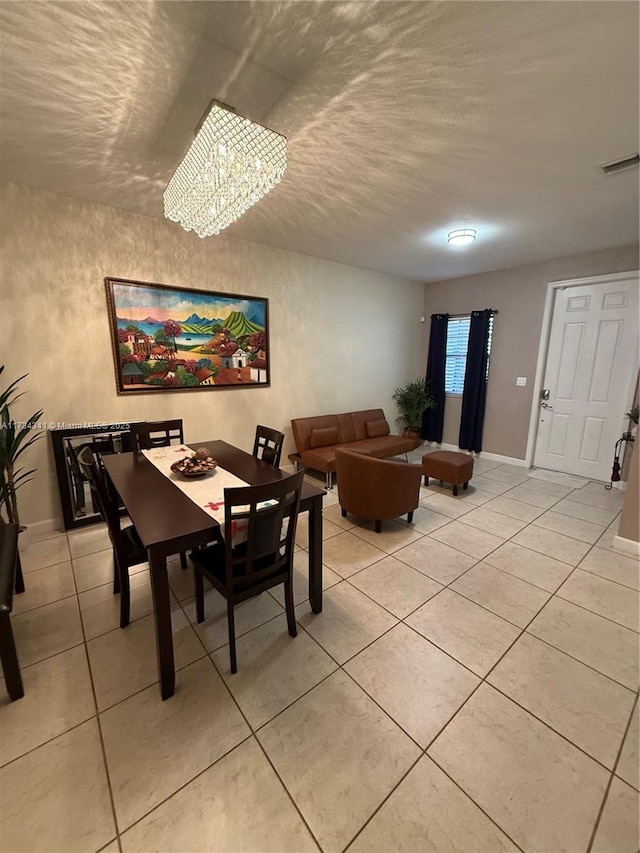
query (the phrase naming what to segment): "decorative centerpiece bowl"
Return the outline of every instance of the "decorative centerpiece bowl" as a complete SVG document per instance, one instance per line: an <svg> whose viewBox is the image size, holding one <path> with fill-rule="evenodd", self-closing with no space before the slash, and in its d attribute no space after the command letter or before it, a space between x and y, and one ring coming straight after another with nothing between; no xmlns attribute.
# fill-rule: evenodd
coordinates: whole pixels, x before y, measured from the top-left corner
<svg viewBox="0 0 640 853"><path fill-rule="evenodd" d="M192 454L174 462L171 466L171 471L186 478L197 478L205 476L213 471L216 467L217 463L209 454L208 448L203 447L198 449Z"/></svg>

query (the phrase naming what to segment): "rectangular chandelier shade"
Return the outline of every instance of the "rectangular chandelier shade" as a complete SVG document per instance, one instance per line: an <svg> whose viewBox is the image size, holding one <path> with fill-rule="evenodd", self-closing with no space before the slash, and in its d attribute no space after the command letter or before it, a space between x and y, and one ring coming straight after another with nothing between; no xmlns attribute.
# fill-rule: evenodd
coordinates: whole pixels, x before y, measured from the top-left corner
<svg viewBox="0 0 640 853"><path fill-rule="evenodd" d="M241 216L275 186L279 183L286 171L287 163L286 138L278 133L255 123L233 112L214 101L208 114L202 123L190 147L168 184L164 194L165 217L180 224L187 231L195 231L201 238L218 234Z"/></svg>

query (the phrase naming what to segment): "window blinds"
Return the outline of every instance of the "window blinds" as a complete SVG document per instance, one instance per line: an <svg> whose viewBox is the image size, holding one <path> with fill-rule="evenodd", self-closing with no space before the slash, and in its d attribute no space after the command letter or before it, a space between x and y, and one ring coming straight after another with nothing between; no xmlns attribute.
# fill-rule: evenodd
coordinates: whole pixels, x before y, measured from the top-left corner
<svg viewBox="0 0 640 853"><path fill-rule="evenodd" d="M448 321L445 375L445 392L449 394L463 394L471 316L460 317L450 317ZM491 315L489 326L488 347L489 356L491 352L494 319ZM487 365L487 377L488 379L489 359Z"/></svg>

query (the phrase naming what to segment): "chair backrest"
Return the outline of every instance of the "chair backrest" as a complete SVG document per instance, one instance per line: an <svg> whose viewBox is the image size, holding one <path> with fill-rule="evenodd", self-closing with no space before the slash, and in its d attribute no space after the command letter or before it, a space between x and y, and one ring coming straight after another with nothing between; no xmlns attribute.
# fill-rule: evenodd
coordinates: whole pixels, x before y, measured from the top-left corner
<svg viewBox="0 0 640 853"><path fill-rule="evenodd" d="M132 424L130 429L133 451L138 452L158 447L168 446L173 443L183 444L184 440L183 433L183 423L181 419Z"/></svg>
<svg viewBox="0 0 640 853"><path fill-rule="evenodd" d="M80 470L89 483L94 503L107 526L110 538L114 547L118 552L123 546L119 510L109 491L103 470L99 467L90 445L84 445L76 450L76 456Z"/></svg>
<svg viewBox="0 0 640 853"><path fill-rule="evenodd" d="M295 536L304 471L300 471L290 477L264 485L225 489L225 566L227 591L231 595L245 590L250 587L258 591L264 582L264 588L273 585L273 580L278 577L285 578L292 568ZM233 544L234 535L246 525L246 540L237 546Z"/></svg>
<svg viewBox="0 0 640 853"><path fill-rule="evenodd" d="M256 429L253 451L253 456L274 466L279 467L283 444L285 437L283 433L271 428L259 424Z"/></svg>

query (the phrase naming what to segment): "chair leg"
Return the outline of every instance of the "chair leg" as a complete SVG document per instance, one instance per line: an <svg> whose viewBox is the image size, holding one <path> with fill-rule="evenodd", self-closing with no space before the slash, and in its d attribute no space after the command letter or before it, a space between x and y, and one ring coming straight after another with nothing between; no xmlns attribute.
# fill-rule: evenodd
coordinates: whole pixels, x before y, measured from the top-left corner
<svg viewBox="0 0 640 853"><path fill-rule="evenodd" d="M15 593L22 593L25 591L25 587L21 564L19 553L18 552L16 561L15 584Z"/></svg>
<svg viewBox="0 0 640 853"><path fill-rule="evenodd" d="M117 565L117 558L116 553L114 548L113 555L114 571L113 590L113 594L117 594L120 593L120 577Z"/></svg>
<svg viewBox="0 0 640 853"><path fill-rule="evenodd" d="M14 701L23 697L24 692L15 645L10 622L10 617L8 613L0 613L0 655L6 686L10 699Z"/></svg>
<svg viewBox="0 0 640 853"><path fill-rule="evenodd" d="M180 562L182 570L186 570L188 566L187 565L187 560L186 553L181 551L180 556Z"/></svg>
<svg viewBox="0 0 640 853"><path fill-rule="evenodd" d="M458 496L458 485L453 485L453 494L454 496Z"/></svg>
<svg viewBox="0 0 640 853"><path fill-rule="evenodd" d="M463 489L466 490L468 489L469 482L467 480L463 485Z"/></svg>
<svg viewBox="0 0 640 853"><path fill-rule="evenodd" d="M414 512L413 510L409 512L407 516L407 521L408 523L412 523L413 521L413 516Z"/></svg>
<svg viewBox="0 0 640 853"><path fill-rule="evenodd" d="M235 632L234 609L232 601L227 600L227 608L228 628L230 655L231 674L237 673L237 662L236 653Z"/></svg>
<svg viewBox="0 0 640 853"><path fill-rule="evenodd" d="M374 526L376 534L381 532L381 520L375 520Z"/></svg>
<svg viewBox="0 0 640 853"><path fill-rule="evenodd" d="M425 475L424 478L424 485L425 487L429 485L429 477Z"/></svg>
<svg viewBox="0 0 640 853"><path fill-rule="evenodd" d="M194 569L194 582L195 590L196 612L197 622L200 623L204 622L205 618L204 601L204 582L203 575L196 569Z"/></svg>
<svg viewBox="0 0 640 853"><path fill-rule="evenodd" d="M285 602L289 635L295 638L297 635L297 628L295 616L293 593L293 585L291 576L284 582Z"/></svg>
<svg viewBox="0 0 640 853"><path fill-rule="evenodd" d="M347 516L347 511L342 506L341 509L341 513L342 517L346 518Z"/></svg>

